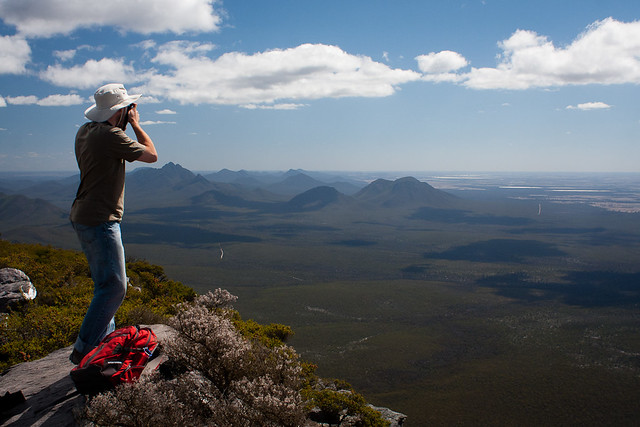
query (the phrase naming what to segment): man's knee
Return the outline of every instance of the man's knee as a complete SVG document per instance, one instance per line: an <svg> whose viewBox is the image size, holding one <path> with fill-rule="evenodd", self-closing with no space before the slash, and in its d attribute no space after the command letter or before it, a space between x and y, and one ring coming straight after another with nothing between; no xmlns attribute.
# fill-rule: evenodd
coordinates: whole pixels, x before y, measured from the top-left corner
<svg viewBox="0 0 640 427"><path fill-rule="evenodd" d="M110 275L101 283L96 286L96 293L104 295L108 295L110 299L114 301L118 300L123 301L127 290L127 281L126 277L122 277L118 275Z"/></svg>
<svg viewBox="0 0 640 427"><path fill-rule="evenodd" d="M114 295L117 295L122 301L125 298L127 289L127 279L125 276L124 278L118 277L117 280L116 284L114 284Z"/></svg>

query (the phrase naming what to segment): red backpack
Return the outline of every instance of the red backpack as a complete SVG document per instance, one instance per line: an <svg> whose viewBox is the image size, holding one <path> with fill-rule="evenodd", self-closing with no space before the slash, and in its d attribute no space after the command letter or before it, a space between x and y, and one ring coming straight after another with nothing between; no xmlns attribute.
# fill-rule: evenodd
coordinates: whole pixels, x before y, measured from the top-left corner
<svg viewBox="0 0 640 427"><path fill-rule="evenodd" d="M128 326L114 331L106 336L97 347L87 354L76 367L72 369L70 375L78 391L83 394L93 395L108 390L119 384L136 381L140 376L147 363L151 360L158 345L157 337L150 328L134 326Z"/></svg>

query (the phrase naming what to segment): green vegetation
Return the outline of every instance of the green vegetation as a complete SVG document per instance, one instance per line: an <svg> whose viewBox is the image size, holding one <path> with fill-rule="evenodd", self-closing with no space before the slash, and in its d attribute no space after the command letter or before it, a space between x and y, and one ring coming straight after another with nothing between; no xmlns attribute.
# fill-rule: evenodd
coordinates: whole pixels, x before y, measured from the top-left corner
<svg viewBox="0 0 640 427"><path fill-rule="evenodd" d="M544 190L499 190L487 184L481 191L459 191L460 206L398 205L389 207L338 202L317 210L279 210L215 199L208 202L157 196L153 207L138 203L140 195L128 192L131 203L122 229L127 253L163 266L168 275L193 287L200 294L221 287L240 297L234 307L255 320L236 326L249 336L259 337L267 347L284 338L306 360L318 365L318 376L345 379L371 402L408 414L408 425L633 425L640 417L640 404L635 396L640 388L640 339L637 333L640 301L640 214L608 211L588 204L609 199L625 200L627 192L637 200L636 185L611 193L567 194ZM76 241L71 229L31 226L3 231L11 239L51 242ZM296 335L277 328L267 333L270 324L289 324ZM562 176L548 188L565 188Z"/></svg>
<svg viewBox="0 0 640 427"><path fill-rule="evenodd" d="M319 376L344 378L371 401L414 416L406 421L411 425L618 425L632 425L640 410L636 397L640 384L638 354L640 343L637 334L637 307L579 307L551 301L527 303L497 294L491 288L434 281L399 280L387 281L336 282L258 290L247 311L259 310L255 305L270 307L264 317L277 321L291 320L296 333L289 341L305 359L319 364Z"/></svg>
<svg viewBox="0 0 640 427"><path fill-rule="evenodd" d="M236 307L259 321L289 324L297 332L289 341L304 359L317 363L319 376L344 378L372 402L408 414L407 425L630 425L640 416L640 405L634 397L640 387L640 342L636 334L640 296L638 215L609 212L572 204L545 205L544 215L537 216L537 204L516 201L458 213L421 210L374 210L355 214L329 208L293 216L258 214L226 218L223 224L202 221L200 227L215 226L233 233L261 238L260 243L222 242L225 256L220 260L218 243L187 248L177 245L158 247L135 244L134 250L161 261L173 275L203 290L222 285L240 297ZM171 261L161 254L171 248Z"/></svg>
<svg viewBox="0 0 640 427"><path fill-rule="evenodd" d="M93 285L86 260L83 254L75 251L56 249L50 246L11 243L0 239L0 268L11 267L24 271L35 285L38 294L36 299L22 302L11 308L0 328L0 371L17 363L37 359L57 349L71 345L75 340L83 318L92 297ZM175 313L175 304L194 298L195 292L183 284L167 279L162 268L140 261L127 263L127 271L131 285L124 302L116 315L116 325L133 324L145 324L161 322Z"/></svg>
<svg viewBox="0 0 640 427"><path fill-rule="evenodd" d="M368 427L388 427L389 423L381 418L379 413L368 406L364 397L356 392L347 382L336 380L329 384L323 382L318 388L318 379L314 376L312 380L307 382L302 394L306 401L307 409L310 410L317 408L324 414L324 423L339 425L343 417L358 416L357 426Z"/></svg>
<svg viewBox="0 0 640 427"><path fill-rule="evenodd" d="M143 324L164 323L167 317L176 313L176 304L192 300L195 296L194 290L180 283L167 278L162 267L138 260L127 262L127 274L130 284L130 289L125 300L116 315L116 320L118 324L130 325L135 324Z"/></svg>
<svg viewBox="0 0 640 427"><path fill-rule="evenodd" d="M316 367L300 360L296 352L284 343L294 334L290 327L280 324L262 325L252 320L243 320L238 311L225 306L236 298L224 291L197 298L195 304L189 303L197 296L191 288L167 278L162 267L138 260L131 260L126 264L130 285L125 301L116 315L117 325L132 324L170 323L187 339L164 343L172 365L190 373L177 378L163 379L156 376L151 380L121 387L92 399L83 413L84 419L99 425L128 423L135 425L154 419L165 425L185 425L189 420L197 424L217 419L226 425L298 425L307 412L317 408L328 417L351 416L354 425L364 427L382 427L388 425L377 412L368 407L364 398L343 381L334 381L330 390L315 373ZM0 240L0 268L17 268L28 274L38 291L36 300L22 302L11 308L0 328L0 371L21 362L40 358L55 350L73 344L92 294L92 283L83 253L34 244L18 244ZM212 406L194 407L194 401L210 401ZM218 340L212 347L211 339ZM208 307L211 312L199 310Z"/></svg>

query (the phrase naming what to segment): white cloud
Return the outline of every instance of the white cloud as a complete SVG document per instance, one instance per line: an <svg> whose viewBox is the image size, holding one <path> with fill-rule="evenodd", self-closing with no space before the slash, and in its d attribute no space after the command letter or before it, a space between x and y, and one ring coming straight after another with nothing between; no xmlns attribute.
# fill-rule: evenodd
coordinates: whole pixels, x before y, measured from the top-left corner
<svg viewBox="0 0 640 427"><path fill-rule="evenodd" d="M150 125L169 124L176 124L176 122L172 121L152 121L148 120L150 121L141 121L140 124L143 125Z"/></svg>
<svg viewBox="0 0 640 427"><path fill-rule="evenodd" d="M6 107L7 105L6 101L5 101L4 97L0 96L0 107Z"/></svg>
<svg viewBox="0 0 640 427"><path fill-rule="evenodd" d="M72 94L64 95L57 94L55 95L51 95L41 99L37 103L38 105L43 106L64 106L81 105L86 101L82 97L76 94Z"/></svg>
<svg viewBox="0 0 640 427"><path fill-rule="evenodd" d="M32 105L37 103L39 98L34 95L30 95L28 96L21 96L9 97L5 97L5 99L8 104L15 105Z"/></svg>
<svg viewBox="0 0 640 427"><path fill-rule="evenodd" d="M145 34L169 32L180 34L187 32L209 32L218 30L221 22L221 13L213 8L218 0L112 0L108 1L100 0L2 0L0 4L0 15L5 23L16 27L19 34L30 37L47 37L58 34L67 35L80 28L95 28L105 26L113 26L124 32L132 32Z"/></svg>
<svg viewBox="0 0 640 427"><path fill-rule="evenodd" d="M456 52L446 50L437 53L433 52L426 55L420 55L415 58L418 62L418 67L423 73L436 74L448 73L464 67L468 65L468 61L460 54Z"/></svg>
<svg viewBox="0 0 640 427"><path fill-rule="evenodd" d="M178 113L174 111L169 109L165 109L154 112L157 114L164 115L173 115Z"/></svg>
<svg viewBox="0 0 640 427"><path fill-rule="evenodd" d="M77 94L71 94L65 95L58 94L54 95L51 95L41 99L34 95L10 97L5 98L7 104L16 105L28 105L51 106L67 106L84 104L85 100Z"/></svg>
<svg viewBox="0 0 640 427"><path fill-rule="evenodd" d="M397 85L419 79L421 74L410 70L393 69L368 57L348 54L338 47L320 44L305 44L289 49L275 49L250 55L237 52L226 53L213 60L204 54L212 49L213 45L181 42L174 42L161 46L153 61L170 69L169 73L148 75L148 81L141 88L143 93L166 98L185 104L198 104L202 103L240 105L257 104L271 104L279 100L334 98L357 96L362 97L382 97L395 93Z"/></svg>
<svg viewBox="0 0 640 427"><path fill-rule="evenodd" d="M156 97L150 96L143 94L143 96L139 98L138 104L154 104L161 103L162 101ZM142 88L137 87L133 87L128 89L128 92L133 94L134 93L140 93L142 92ZM93 98L91 101L93 102Z"/></svg>
<svg viewBox="0 0 640 427"><path fill-rule="evenodd" d="M45 71L41 72L40 77L44 80L58 86L69 87L81 89L96 88L102 84L113 82L127 82L136 81L139 79L131 65L124 64L123 60L117 59L104 58L98 61L94 60L89 60L84 64L66 68L59 64L47 67Z"/></svg>
<svg viewBox="0 0 640 427"><path fill-rule="evenodd" d="M640 83L640 21L620 22L610 17L592 24L569 45L561 48L557 47L544 36L539 35L532 31L518 30L510 38L498 43L503 53L499 56L501 60L496 68L472 68L470 72L460 75L465 86L477 89L525 89L539 87L554 87L568 85Z"/></svg>
<svg viewBox="0 0 640 427"><path fill-rule="evenodd" d="M423 74L422 80L431 82L440 83L448 82L453 83L457 83L461 82L465 80L465 75L449 72L447 73Z"/></svg>
<svg viewBox="0 0 640 427"><path fill-rule="evenodd" d="M152 49L156 46L156 42L153 40L149 39L132 45L133 47L137 47L143 50L147 50Z"/></svg>
<svg viewBox="0 0 640 427"><path fill-rule="evenodd" d="M62 61L68 61L74 58L76 51L75 49L70 49L68 50L54 50L53 53L54 56Z"/></svg>
<svg viewBox="0 0 640 427"><path fill-rule="evenodd" d="M247 109L280 110L294 110L308 106L306 104L284 103L281 104L267 105L263 104L259 105L253 104L249 104L243 105L240 107Z"/></svg>
<svg viewBox="0 0 640 427"><path fill-rule="evenodd" d="M0 74L19 74L24 73L26 69L25 66L30 61L31 55L31 49L27 41L20 37L14 36L0 36Z"/></svg>
<svg viewBox="0 0 640 427"><path fill-rule="evenodd" d="M176 54L176 53L188 56L197 55L203 55L215 49L215 45L211 43L192 42L183 40L175 40L166 43L159 47L159 53L157 56L157 62L172 63L173 60L172 55ZM181 58L183 56L177 56L177 59ZM151 47L147 47L148 50Z"/></svg>
<svg viewBox="0 0 640 427"><path fill-rule="evenodd" d="M607 109L611 108L611 106L605 103L601 102L589 102L587 103L582 103L575 106L570 105L565 108L568 109L589 110L600 109Z"/></svg>

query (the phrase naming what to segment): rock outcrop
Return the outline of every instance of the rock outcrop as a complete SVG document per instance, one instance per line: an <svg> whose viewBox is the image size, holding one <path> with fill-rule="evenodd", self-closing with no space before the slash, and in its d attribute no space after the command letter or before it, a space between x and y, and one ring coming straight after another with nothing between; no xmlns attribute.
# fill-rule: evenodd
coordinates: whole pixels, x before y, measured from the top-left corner
<svg viewBox="0 0 640 427"><path fill-rule="evenodd" d="M80 411L85 403L85 397L77 393L69 373L74 366L68 358L72 350L71 346L50 353L44 358L11 367L0 376L0 399L8 393L19 396L17 393L21 392L25 399L22 403L18 403L19 399L12 399L18 405L6 408L3 402L0 418L3 426L52 426L59 427L76 425L74 411ZM151 326L161 342L167 339L173 331L169 326L158 324Z"/></svg>
<svg viewBox="0 0 640 427"><path fill-rule="evenodd" d="M6 312L10 305L22 300L27 300L34 299L37 294L36 288L32 283L30 279L23 271L13 268L2 268L0 271L0 313Z"/></svg>
<svg viewBox="0 0 640 427"><path fill-rule="evenodd" d="M44 358L35 361L23 363L12 367L0 375L0 422L2 426L51 426L60 427L77 425L76 414L80 412L85 404L85 398L77 392L69 374L74 365L67 359L72 350L71 346L53 352ZM390 422L391 427L403 426L406 415L384 408L370 406ZM150 325L161 343L169 338L175 331L171 327L162 324ZM147 372L153 369L163 358L159 357L149 364ZM321 426L322 424L309 421L305 427Z"/></svg>
<svg viewBox="0 0 640 427"><path fill-rule="evenodd" d="M75 392L75 388L69 374L73 366L68 358L72 350L72 346L56 351L41 359L14 366L0 376L0 392L3 396L7 393L15 394L21 392L25 400L18 405L8 404L3 409L0 420L3 426L76 426L73 409L81 409L85 402L85 398Z"/></svg>

